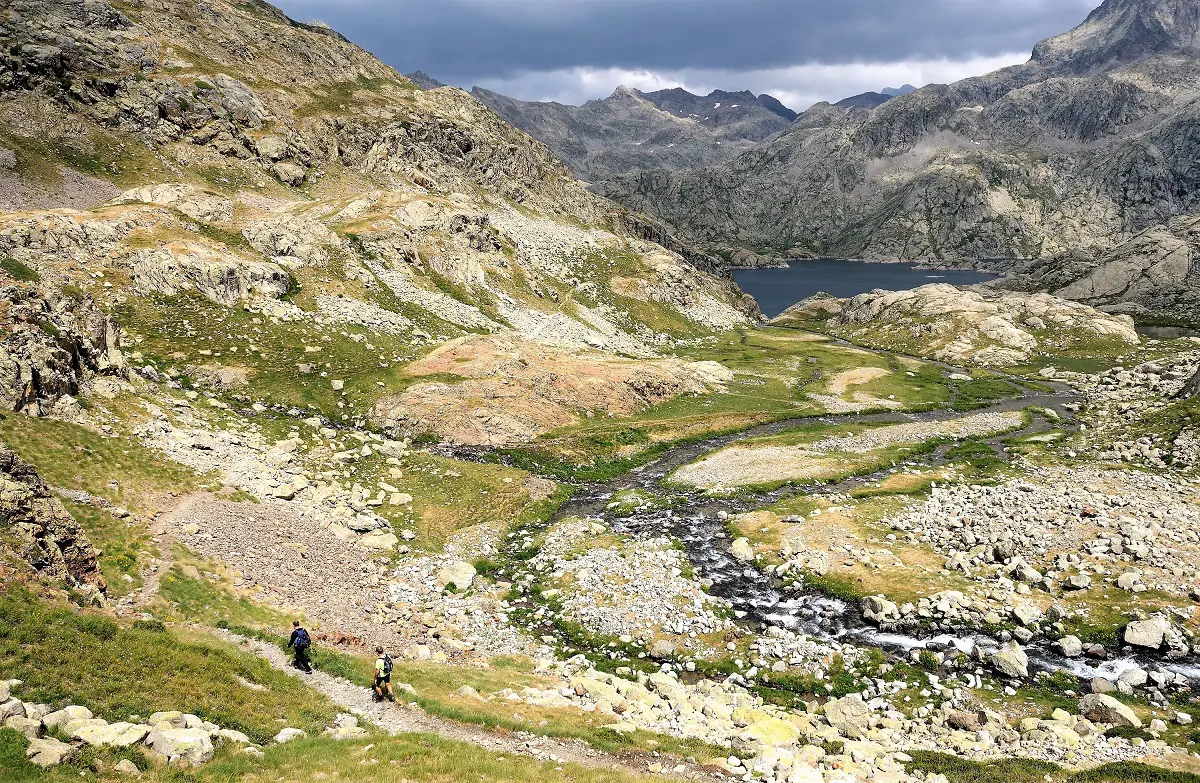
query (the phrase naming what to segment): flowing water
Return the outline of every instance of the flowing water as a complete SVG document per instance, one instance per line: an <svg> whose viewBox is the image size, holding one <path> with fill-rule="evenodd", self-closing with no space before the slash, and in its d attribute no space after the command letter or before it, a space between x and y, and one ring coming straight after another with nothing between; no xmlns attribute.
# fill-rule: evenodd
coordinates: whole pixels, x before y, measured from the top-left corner
<svg viewBox="0 0 1200 783"><path fill-rule="evenodd" d="M841 414L780 421L676 447L654 461L610 482L583 487L558 513L557 518L579 516L601 519L617 532L640 537L666 536L681 542L698 575L712 583L709 592L728 601L744 622L759 629L776 626L819 638L834 639L901 653L917 648L994 651L1001 641L977 634L943 634L924 636L883 632L863 622L858 606L813 590L786 588L777 577L732 556L724 518L768 506L788 496L841 494L880 480L889 470L825 485L795 486L732 499L707 496L701 490L688 491L664 482L673 471L717 450L749 438L778 433L789 428L814 421L832 425L926 421L947 421L965 415L1037 408L1054 410L1062 419L1051 424L1042 414L1034 414L1030 425L1018 432L1010 432L983 440L999 454L1007 456L1004 441L1062 426L1073 427L1073 414L1065 406L1077 398L1065 385L1049 393L1033 392L1014 383L1014 397L970 414L947 411L916 413ZM1083 678L1099 676L1114 679L1128 667L1165 668L1200 679L1200 666L1140 654L1109 660L1066 659L1039 641L1027 646L1031 670L1066 671ZM625 490L639 490L668 502L670 507L623 513L608 509L615 495ZM948 444L920 461L931 466L943 464Z"/></svg>

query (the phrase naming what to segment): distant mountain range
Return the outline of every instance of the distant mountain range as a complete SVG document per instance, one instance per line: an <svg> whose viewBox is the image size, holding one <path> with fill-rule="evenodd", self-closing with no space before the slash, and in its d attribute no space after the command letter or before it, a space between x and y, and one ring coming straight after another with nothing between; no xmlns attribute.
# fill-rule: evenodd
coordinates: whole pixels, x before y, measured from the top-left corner
<svg viewBox="0 0 1200 783"><path fill-rule="evenodd" d="M1072 31L1037 44L1029 62L948 85L930 85L872 107L874 100L859 95L835 105L817 103L782 132L726 160L702 168L631 172L603 183L601 191L627 206L660 219L686 239L727 255L745 248L767 256L785 256L799 251L855 257L952 260L1005 257L1052 259L1069 250L1097 254L1124 244L1146 229L1177 237L1183 230L1171 219L1199 211L1200 189L1200 5L1194 0L1107 0ZM1200 275L1200 258L1181 250L1169 276Z"/></svg>
<svg viewBox="0 0 1200 783"><path fill-rule="evenodd" d="M595 183L639 169L676 170L703 167L727 161L789 127L797 114L770 95L717 90L703 97L679 88L647 92L621 86L607 98L575 106L552 102L525 102L476 86L471 94L517 127L542 141L582 179Z"/></svg>

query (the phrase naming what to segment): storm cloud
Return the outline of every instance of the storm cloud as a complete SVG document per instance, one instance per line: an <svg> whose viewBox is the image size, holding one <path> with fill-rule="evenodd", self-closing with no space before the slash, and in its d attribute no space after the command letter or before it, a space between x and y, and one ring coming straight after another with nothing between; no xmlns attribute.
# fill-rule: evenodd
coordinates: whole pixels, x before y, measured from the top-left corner
<svg viewBox="0 0 1200 783"><path fill-rule="evenodd" d="M423 70L448 83L466 87L479 84L527 99L555 99L572 102L608 94L615 85L737 89L782 93L794 103L831 98L914 80L924 83L969 75L973 68L1022 61L1038 40L1067 30L1079 23L1100 0L282 0L281 7L296 19L324 21L401 71ZM865 77L896 77L891 81L869 83L854 76Z"/></svg>

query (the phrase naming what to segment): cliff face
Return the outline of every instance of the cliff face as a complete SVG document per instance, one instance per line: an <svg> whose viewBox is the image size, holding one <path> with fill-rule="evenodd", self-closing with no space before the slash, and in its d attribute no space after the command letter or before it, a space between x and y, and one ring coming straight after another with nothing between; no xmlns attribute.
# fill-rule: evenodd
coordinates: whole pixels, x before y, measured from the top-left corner
<svg viewBox="0 0 1200 783"><path fill-rule="evenodd" d="M87 536L54 496L33 468L0 443L0 551L7 549L37 574L74 588L103 593L107 587L97 564L96 553Z"/></svg>
<svg viewBox="0 0 1200 783"><path fill-rule="evenodd" d="M577 107L550 102L524 102L476 87L472 94L515 126L545 143L582 179L596 183L637 169L658 169L671 170L702 167L727 160L786 128L797 115L769 95L756 96L749 92L716 91L704 97L679 89L644 92L620 86L610 97Z"/></svg>
<svg viewBox="0 0 1200 783"><path fill-rule="evenodd" d="M713 246L738 246L775 254L798 245L820 253L876 258L961 259L996 257L1050 257L1071 249L1103 251L1152 226L1194 210L1200 189L1200 136L1194 131L1200 118L1200 62L1197 57L1197 6L1182 0L1108 0L1075 30L1039 44L1028 63L949 85L932 85L888 101L873 110L815 105L783 133L719 165L693 171L642 171L606 182L602 191L631 207L659 217L686 238Z"/></svg>

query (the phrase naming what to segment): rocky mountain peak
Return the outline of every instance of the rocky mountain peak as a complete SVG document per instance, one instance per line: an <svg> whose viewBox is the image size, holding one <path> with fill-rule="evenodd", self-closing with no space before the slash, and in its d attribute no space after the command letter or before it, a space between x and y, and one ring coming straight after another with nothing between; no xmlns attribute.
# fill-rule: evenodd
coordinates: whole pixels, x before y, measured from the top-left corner
<svg viewBox="0 0 1200 783"><path fill-rule="evenodd" d="M1035 46L1033 60L1043 65L1064 67L1073 72L1086 73L1174 49L1191 49L1200 46L1200 6L1192 0L1107 0L1092 12L1083 23L1067 33L1046 40Z"/></svg>

